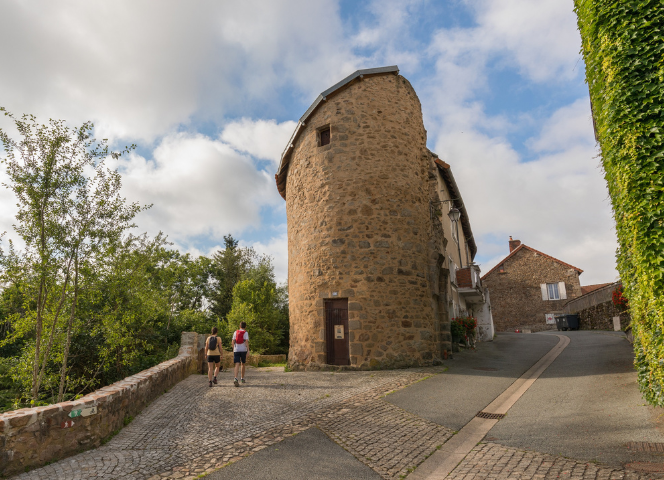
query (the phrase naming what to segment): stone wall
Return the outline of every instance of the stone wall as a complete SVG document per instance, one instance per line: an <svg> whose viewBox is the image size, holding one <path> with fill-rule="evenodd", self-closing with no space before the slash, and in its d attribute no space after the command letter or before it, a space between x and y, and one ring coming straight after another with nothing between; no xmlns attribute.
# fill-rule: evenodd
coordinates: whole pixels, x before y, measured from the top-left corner
<svg viewBox="0 0 664 480"><path fill-rule="evenodd" d="M579 315L579 328L582 330L614 330L613 317L620 317L621 327L623 329L630 324L631 320L629 313L624 311L620 311L614 306L612 302L604 302L584 309L576 313Z"/></svg>
<svg viewBox="0 0 664 480"><path fill-rule="evenodd" d="M534 332L549 329L556 329L555 325L546 325L545 314L562 311L565 304L572 298L580 296L581 288L577 271L550 258L523 247L505 262L503 271L495 269L482 279L484 286L488 288L491 294L491 310L496 331L511 331L526 328ZM554 283L565 281L567 299L554 301L542 299L540 284L545 283Z"/></svg>
<svg viewBox="0 0 664 480"><path fill-rule="evenodd" d="M600 303L576 312L579 316L579 328L583 330L614 330L613 317L620 317L621 327L623 330L630 324L631 320L629 312L619 310L614 306L612 301Z"/></svg>
<svg viewBox="0 0 664 480"><path fill-rule="evenodd" d="M190 332L183 332L180 351L178 356L149 369L93 392L77 400L39 407L22 409L0 414L0 475L9 475L22 471L27 467L35 467L100 445L102 440L124 425L125 418L136 415L155 398L192 373L200 372L205 336ZM96 414L70 417L70 413L96 406Z"/></svg>
<svg viewBox="0 0 664 480"><path fill-rule="evenodd" d="M350 367L365 369L430 364L438 353L431 285L427 277L431 256L428 248L430 223L428 181L430 169L420 103L410 83L402 76L390 74L359 79L323 102L307 120L306 125L295 142L288 170L286 194L288 227L290 316L291 320L289 362L292 368L322 368L326 363L324 301L329 298L347 298L349 310ZM317 131L328 124L331 132L331 144L318 147Z"/></svg>

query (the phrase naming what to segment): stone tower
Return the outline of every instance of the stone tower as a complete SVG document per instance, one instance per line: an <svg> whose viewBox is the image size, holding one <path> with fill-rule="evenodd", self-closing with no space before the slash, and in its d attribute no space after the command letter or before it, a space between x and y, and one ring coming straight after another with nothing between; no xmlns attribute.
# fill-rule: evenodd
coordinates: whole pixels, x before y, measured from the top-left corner
<svg viewBox="0 0 664 480"><path fill-rule="evenodd" d="M287 205L289 264L290 333L289 365L295 369L316 369L328 365L343 365L359 369L399 367L430 364L441 357L429 273L439 254L432 251L429 176L432 155L427 149L420 102L413 88L395 66L358 71L322 93L301 119L284 153L276 179L278 188Z"/></svg>

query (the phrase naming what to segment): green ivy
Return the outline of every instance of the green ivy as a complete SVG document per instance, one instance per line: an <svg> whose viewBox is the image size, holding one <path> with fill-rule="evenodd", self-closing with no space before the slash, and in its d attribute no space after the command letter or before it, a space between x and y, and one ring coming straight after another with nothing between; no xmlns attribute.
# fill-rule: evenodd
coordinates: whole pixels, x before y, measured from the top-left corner
<svg viewBox="0 0 664 480"><path fill-rule="evenodd" d="M617 263L631 311L635 351L635 362L641 389L647 401L654 405L664 405L662 390L664 382L664 109L664 5L661 0L574 0L582 42L582 46L597 138L601 149L602 161L612 203L619 245Z"/></svg>

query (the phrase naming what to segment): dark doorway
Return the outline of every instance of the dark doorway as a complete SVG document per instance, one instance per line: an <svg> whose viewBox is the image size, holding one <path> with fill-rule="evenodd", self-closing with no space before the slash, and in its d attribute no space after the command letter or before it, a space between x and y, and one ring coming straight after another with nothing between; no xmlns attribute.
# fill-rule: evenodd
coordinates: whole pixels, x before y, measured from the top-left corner
<svg viewBox="0 0 664 480"><path fill-rule="evenodd" d="M348 335L349 331L348 322L348 299L331 299L325 301L326 336L327 348L327 364L332 365L350 365L349 350L349 340Z"/></svg>

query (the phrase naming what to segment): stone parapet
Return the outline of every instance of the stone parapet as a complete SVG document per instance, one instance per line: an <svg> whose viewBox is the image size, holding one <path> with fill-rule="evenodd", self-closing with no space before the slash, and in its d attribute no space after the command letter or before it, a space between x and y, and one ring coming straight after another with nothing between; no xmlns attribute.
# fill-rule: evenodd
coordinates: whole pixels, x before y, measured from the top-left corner
<svg viewBox="0 0 664 480"><path fill-rule="evenodd" d="M200 370L205 336L192 332L183 332L180 351L177 357L93 392L77 400L32 408L26 408L0 414L0 475L9 475L98 446L101 442L123 426L126 420L138 414L147 404L192 373Z"/></svg>

